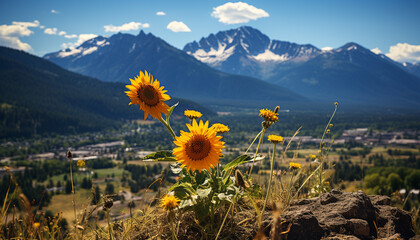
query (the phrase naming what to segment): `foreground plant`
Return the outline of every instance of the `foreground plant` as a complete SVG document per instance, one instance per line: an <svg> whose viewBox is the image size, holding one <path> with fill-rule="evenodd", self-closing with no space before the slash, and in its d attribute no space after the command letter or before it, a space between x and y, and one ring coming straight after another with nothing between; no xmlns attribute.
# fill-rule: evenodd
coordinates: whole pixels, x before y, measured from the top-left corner
<svg viewBox="0 0 420 240"><path fill-rule="evenodd" d="M158 81L154 81L150 73L141 73L134 80L130 79L133 84L126 87L131 90L125 93L131 98L130 104L139 104L141 110L145 111L144 120L150 114L153 118L157 118L168 130L174 139L175 148L171 151L162 151L147 155L144 159L156 161L172 161L171 171L178 176L176 183L169 187L167 192L161 200L161 207L166 211L169 222L171 226L172 238L177 240L177 231L175 225L175 216L187 213L193 213L194 222L205 238L217 239L221 234L228 218L233 218L238 204L243 206L250 205L254 209L258 219L258 225L261 226L262 218L272 194L272 189L274 173L274 165L276 158L276 145L283 142L283 137L276 135L269 135L268 140L273 143L273 151L270 163L270 175L261 211L259 203L263 193L260 187L252 181L252 175L255 162L264 159L260 152L264 135L269 128L278 121L279 106L273 110L261 109L258 115L263 118L261 131L257 134L245 153L223 166L219 165L225 145L222 134L226 133L231 129L222 123L216 123L209 127L209 121L196 120L203 115L195 110L184 110L184 115L188 117L190 122L186 124L188 131L180 131L178 137L170 125L170 117L177 104L170 107L163 102L170 99ZM288 206L290 202L315 173L311 174L300 186L295 186L295 177L299 175L301 165L297 163L290 163L291 177L288 185L281 184L283 194L284 206ZM247 163L252 164L249 170L244 176L238 168ZM255 153L249 156L248 152L259 138ZM285 160L285 154L298 130L280 156ZM166 119L161 118L163 113Z"/></svg>

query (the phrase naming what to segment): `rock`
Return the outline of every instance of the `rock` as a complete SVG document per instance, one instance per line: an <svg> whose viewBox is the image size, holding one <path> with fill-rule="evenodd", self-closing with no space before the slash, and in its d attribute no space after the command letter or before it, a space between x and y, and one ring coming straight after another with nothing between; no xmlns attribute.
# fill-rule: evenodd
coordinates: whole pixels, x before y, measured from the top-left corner
<svg viewBox="0 0 420 240"><path fill-rule="evenodd" d="M385 196L368 196L361 191L350 193L344 192L340 190L332 190L331 192L322 194L319 198L295 200L291 205L282 215L274 217L270 235L272 239L357 239L365 240L372 239L408 239L415 236L413 229L410 215L406 211L390 206L390 198Z"/></svg>

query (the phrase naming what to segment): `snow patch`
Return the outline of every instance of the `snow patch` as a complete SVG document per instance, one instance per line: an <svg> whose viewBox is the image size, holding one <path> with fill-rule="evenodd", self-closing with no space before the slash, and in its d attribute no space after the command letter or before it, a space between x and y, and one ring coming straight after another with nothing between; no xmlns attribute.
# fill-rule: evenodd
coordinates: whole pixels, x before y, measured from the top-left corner
<svg viewBox="0 0 420 240"><path fill-rule="evenodd" d="M347 48L348 51L353 50L357 50L357 46L353 45Z"/></svg>
<svg viewBox="0 0 420 240"><path fill-rule="evenodd" d="M408 63L404 62L401 64L405 67L408 65L406 64Z"/></svg>
<svg viewBox="0 0 420 240"><path fill-rule="evenodd" d="M98 50L98 47L94 46L96 47L91 47L87 49L83 49L82 55L84 55L82 56L88 55Z"/></svg>
<svg viewBox="0 0 420 240"><path fill-rule="evenodd" d="M106 41L106 39L105 39L101 41L97 41L96 44L98 46L99 46L103 45ZM109 43L108 41L108 43L107 46Z"/></svg>
<svg viewBox="0 0 420 240"><path fill-rule="evenodd" d="M196 59L202 62L207 63L214 66L221 62L225 61L228 58L233 54L235 47L235 46L232 47L228 49L225 49L226 45L219 42L217 51L216 49L212 48L207 52L201 49L197 50L196 52L192 54Z"/></svg>
<svg viewBox="0 0 420 240"><path fill-rule="evenodd" d="M251 56L256 60L262 62L267 62L271 61L280 62L286 61L290 59L291 58L286 55L288 54L278 55L274 53L268 49L266 49L264 53L261 53L255 56Z"/></svg>
<svg viewBox="0 0 420 240"><path fill-rule="evenodd" d="M83 49L77 48L68 48L70 49L63 50L58 53L58 57L64 58L70 56L78 54L83 51L81 50Z"/></svg>

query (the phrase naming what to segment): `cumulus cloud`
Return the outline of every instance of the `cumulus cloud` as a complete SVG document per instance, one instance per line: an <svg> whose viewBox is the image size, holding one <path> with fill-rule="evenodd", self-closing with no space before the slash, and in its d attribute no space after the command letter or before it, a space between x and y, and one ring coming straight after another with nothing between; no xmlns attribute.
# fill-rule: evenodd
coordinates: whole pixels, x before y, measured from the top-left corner
<svg viewBox="0 0 420 240"><path fill-rule="evenodd" d="M41 23L37 20L36 20L32 22L21 22L13 21L11 25L0 25L0 45L9 47L26 51L28 51L32 49L30 45L21 41L20 38L29 36L34 33L28 28L35 27L39 27Z"/></svg>
<svg viewBox="0 0 420 240"><path fill-rule="evenodd" d="M190 28L185 24L181 21L172 21L167 25L167 29L168 29L174 32L191 32Z"/></svg>
<svg viewBox="0 0 420 240"><path fill-rule="evenodd" d="M60 36L65 36L67 33L65 31L61 31L57 34Z"/></svg>
<svg viewBox="0 0 420 240"><path fill-rule="evenodd" d="M75 34L67 35L68 34L64 35L64 37L69 39L76 38L79 36Z"/></svg>
<svg viewBox="0 0 420 240"><path fill-rule="evenodd" d="M46 28L44 31L45 34L52 35L56 35L58 30L57 28Z"/></svg>
<svg viewBox="0 0 420 240"><path fill-rule="evenodd" d="M329 51L333 50L333 48L328 46L321 48L322 51Z"/></svg>
<svg viewBox="0 0 420 240"><path fill-rule="evenodd" d="M162 11L158 11L156 14L156 15L161 16L167 15L166 14L166 13Z"/></svg>
<svg viewBox="0 0 420 240"><path fill-rule="evenodd" d="M126 23L120 26L108 25L106 25L104 26L105 32L114 32L131 31L135 31L140 29L141 28L149 28L150 26L151 25L147 23L133 22L129 22L131 23Z"/></svg>
<svg viewBox="0 0 420 240"><path fill-rule="evenodd" d="M377 47L373 49L370 50L374 53L376 54L380 54L383 52Z"/></svg>
<svg viewBox="0 0 420 240"><path fill-rule="evenodd" d="M419 62L420 60L420 45L411 45L407 43L399 43L393 46L390 46L389 51L390 52L385 55L392 59L396 61L403 62Z"/></svg>
<svg viewBox="0 0 420 240"><path fill-rule="evenodd" d="M52 8L51 13L55 14L59 14L59 11L53 9Z"/></svg>
<svg viewBox="0 0 420 240"><path fill-rule="evenodd" d="M93 34L81 34L79 35L69 35L65 36L66 38L70 38L68 36L74 36L78 38L76 42L63 43L61 46L63 49L71 48L75 48L77 47L86 41L96 37L99 35Z"/></svg>
<svg viewBox="0 0 420 240"><path fill-rule="evenodd" d="M220 23L221 22L227 24L231 24L246 23L252 20L256 20L265 17L269 17L268 13L262 9L260 9L246 3L240 2L232 3L234 2L229 2L214 8L211 16L218 19Z"/></svg>

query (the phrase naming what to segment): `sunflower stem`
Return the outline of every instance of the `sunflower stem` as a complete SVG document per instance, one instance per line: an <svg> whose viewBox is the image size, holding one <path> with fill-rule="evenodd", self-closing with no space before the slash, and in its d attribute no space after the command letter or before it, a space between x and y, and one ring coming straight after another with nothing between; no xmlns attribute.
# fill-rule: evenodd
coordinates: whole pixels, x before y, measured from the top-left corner
<svg viewBox="0 0 420 240"><path fill-rule="evenodd" d="M273 172L274 168L274 162L276 150L276 145L278 144L274 144L273 153L271 162L270 167L271 168L270 173L269 183L268 184L267 191L263 207L261 213L259 217L259 221L258 221L259 226L261 226L262 217L264 213L268 200L268 198L270 194L271 187L272 181Z"/></svg>
<svg viewBox="0 0 420 240"><path fill-rule="evenodd" d="M159 120L168 130L174 139L176 139L176 136L174 132L169 123L169 120L168 122L164 120L161 118L159 118Z"/></svg>
<svg viewBox="0 0 420 240"><path fill-rule="evenodd" d="M266 130L266 128L263 128L263 129L260 134L261 134L257 147L253 160L250 171L249 172L249 176L252 180L252 172L256 157L259 151L260 146L265 132Z"/></svg>

